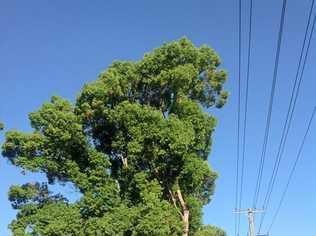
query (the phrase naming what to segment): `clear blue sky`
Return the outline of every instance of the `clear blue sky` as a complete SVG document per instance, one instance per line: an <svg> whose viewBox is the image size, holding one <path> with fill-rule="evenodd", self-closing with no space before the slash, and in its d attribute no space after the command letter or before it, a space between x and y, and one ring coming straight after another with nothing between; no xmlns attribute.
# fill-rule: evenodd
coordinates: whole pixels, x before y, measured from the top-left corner
<svg viewBox="0 0 316 236"><path fill-rule="evenodd" d="M84 83L91 81L115 59L137 60L146 52L166 42L186 36L198 45L205 43L213 47L220 55L223 61L222 67L229 71L229 80L226 87L231 93L230 101L222 110L209 110L219 118L219 123L214 136L214 142L210 163L220 174L213 201L205 209L204 221L224 228L229 235L233 235L234 223L233 219L236 147L237 61L237 0L203 0L117 1L18 1L0 1L0 87L0 120L6 123L6 129L15 128L26 131L30 130L27 113L35 110L52 95L59 95L73 100ZM254 1L254 42L250 89L249 124L246 155L245 192L243 207L247 208L251 205L258 162L262 144L265 121L272 78L273 64L281 6L281 0ZM276 98L272 116L271 138L268 147L267 159L263 182L265 189L270 174L280 136L291 89L293 82L310 0L288 0L283 46L281 50L280 67L276 91ZM315 155L316 125L314 124L281 212L281 213L270 235L314 235L316 212L316 164ZM276 190L272 196L272 204L266 218L268 223L279 199L311 111L315 104L316 72L313 64L316 60L315 39L313 41L300 96L283 162L282 162ZM10 235L7 226L17 213L12 210L7 198L9 185L44 179L41 175L21 175L18 169L8 164L6 160L0 157L0 236ZM247 230L246 217L242 216L242 235L246 235ZM63 188L67 195L71 195L75 189ZM2 133L0 141L4 141ZM244 18L246 24L246 14Z"/></svg>

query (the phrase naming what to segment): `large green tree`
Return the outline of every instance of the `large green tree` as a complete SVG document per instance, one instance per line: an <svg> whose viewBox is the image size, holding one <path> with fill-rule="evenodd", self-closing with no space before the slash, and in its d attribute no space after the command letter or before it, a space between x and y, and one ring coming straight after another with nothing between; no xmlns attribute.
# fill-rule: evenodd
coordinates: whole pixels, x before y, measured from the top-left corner
<svg viewBox="0 0 316 236"><path fill-rule="evenodd" d="M3 148L3 154L10 162L26 171L46 173L48 183L27 183L21 186L12 186L9 192L9 199L18 211L17 218L9 225L14 235L151 235L155 236L176 235L226 235L222 231L212 227L202 225L202 207L211 200L217 175L210 167L207 160L211 149L212 136L217 120L204 110L213 107L222 108L229 94L222 89L227 77L225 71L220 69L220 57L208 46L195 47L188 39L181 39L164 45L146 54L140 61L116 61L93 82L84 86L75 104L59 97L54 97L37 111L29 114L29 118L34 132L26 133L13 130L6 133L6 138ZM49 192L49 185L55 183L73 183L81 193L81 197L74 203L68 202L65 196Z"/></svg>

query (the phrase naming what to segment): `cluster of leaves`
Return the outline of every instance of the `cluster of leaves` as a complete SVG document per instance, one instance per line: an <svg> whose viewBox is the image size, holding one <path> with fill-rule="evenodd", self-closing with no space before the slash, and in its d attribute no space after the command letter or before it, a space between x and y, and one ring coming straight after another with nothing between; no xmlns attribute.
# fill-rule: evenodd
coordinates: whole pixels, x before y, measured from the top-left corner
<svg viewBox="0 0 316 236"><path fill-rule="evenodd" d="M194 236L211 236L209 235L214 236L226 236L226 233L222 230L218 228L213 226L208 225L203 227L196 233L196 235Z"/></svg>
<svg viewBox="0 0 316 236"><path fill-rule="evenodd" d="M10 187L9 198L14 208L19 210L16 220L11 223L10 227L15 235L162 235L181 235L183 231L183 223L181 219L181 205L174 201L172 193L180 189L190 212L190 235L205 235L220 236L225 235L222 231L210 226L202 226L202 207L209 202L214 190L214 183L217 175L209 166L207 160L211 147L211 137L216 125L216 119L203 110L213 106L220 108L225 104L228 93L222 89L227 76L223 70L219 70L220 61L218 55L207 46L195 47L187 38L164 45L150 53L146 54L142 60L135 62L115 62L93 83L85 85L75 105L59 97L54 97L37 111L28 115L35 132L25 133L13 130L6 133L6 140L3 146L3 155L13 164L25 170L45 173L49 184L56 182L71 182L82 192L82 197L74 203L69 203L63 196L50 194L46 183L41 184L37 183Z"/></svg>

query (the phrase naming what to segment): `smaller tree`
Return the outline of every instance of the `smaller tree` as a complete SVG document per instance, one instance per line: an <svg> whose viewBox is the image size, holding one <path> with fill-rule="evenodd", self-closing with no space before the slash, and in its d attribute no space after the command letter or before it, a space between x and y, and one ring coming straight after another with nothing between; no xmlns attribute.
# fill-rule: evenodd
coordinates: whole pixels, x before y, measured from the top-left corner
<svg viewBox="0 0 316 236"><path fill-rule="evenodd" d="M226 236L226 233L221 229L217 227L209 225L206 225L204 226L197 232L195 236L211 236L209 235L214 236Z"/></svg>
<svg viewBox="0 0 316 236"><path fill-rule="evenodd" d="M4 124L0 122L0 131L4 129Z"/></svg>

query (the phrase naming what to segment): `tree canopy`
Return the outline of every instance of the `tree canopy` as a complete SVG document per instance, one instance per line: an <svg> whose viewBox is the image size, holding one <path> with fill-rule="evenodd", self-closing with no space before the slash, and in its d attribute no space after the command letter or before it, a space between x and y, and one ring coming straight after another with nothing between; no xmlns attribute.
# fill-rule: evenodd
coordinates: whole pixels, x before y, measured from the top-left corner
<svg viewBox="0 0 316 236"><path fill-rule="evenodd" d="M17 217L9 226L14 235L123 235L151 235L155 236L176 235L200 235L223 236L224 232L212 226L202 226L202 207L211 200L217 175L210 167L207 160L211 150L212 134L216 125L216 119L204 110L208 108L221 108L226 102L228 95L223 86L227 78L226 72L219 68L221 62L214 50L206 46L197 47L187 39L181 39L162 46L147 54L139 61L116 61L100 74L97 80L84 86L75 104L56 96L46 103L37 111L30 113L29 117L33 132L27 133L14 130L7 132L2 154L14 165L26 171L46 173L48 183L30 183L10 187L9 198L14 209L18 210ZM60 183L73 183L82 195L76 202L70 203L66 197L49 191L49 184Z"/></svg>

